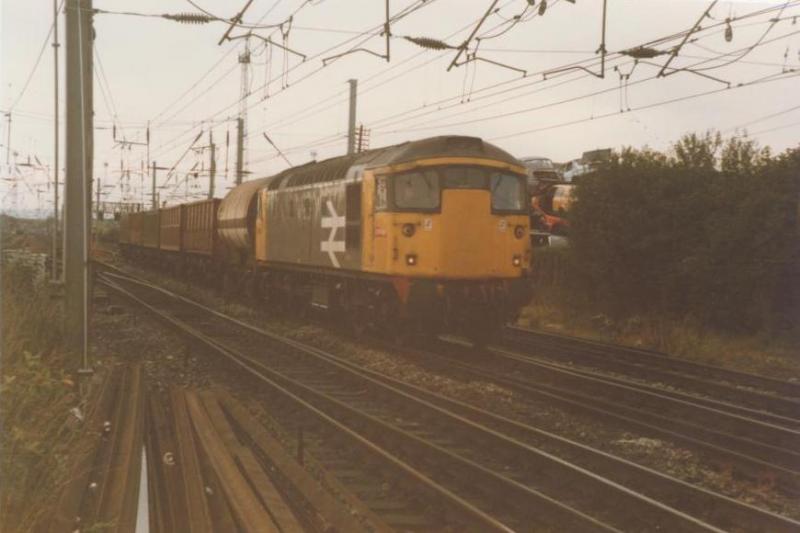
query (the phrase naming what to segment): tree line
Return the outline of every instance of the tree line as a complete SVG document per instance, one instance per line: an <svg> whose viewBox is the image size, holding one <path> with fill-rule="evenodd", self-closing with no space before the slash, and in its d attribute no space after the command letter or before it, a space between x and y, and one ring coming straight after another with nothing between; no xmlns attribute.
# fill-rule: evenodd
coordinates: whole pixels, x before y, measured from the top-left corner
<svg viewBox="0 0 800 533"><path fill-rule="evenodd" d="M583 178L575 189L575 202L570 211L570 244L566 260L568 292L576 302L616 318L646 315L691 321L723 330L776 332L783 329L797 333L800 309L800 145L776 155L743 135L723 139L719 133L686 134L665 153L646 148L625 148L614 153L596 172Z"/></svg>

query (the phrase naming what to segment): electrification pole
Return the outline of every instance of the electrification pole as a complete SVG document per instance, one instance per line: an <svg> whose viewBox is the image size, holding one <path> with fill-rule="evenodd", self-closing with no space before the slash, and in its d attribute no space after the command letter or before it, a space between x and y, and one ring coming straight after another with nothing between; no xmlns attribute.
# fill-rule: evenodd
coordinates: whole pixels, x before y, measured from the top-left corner
<svg viewBox="0 0 800 533"><path fill-rule="evenodd" d="M51 262L51 277L52 281L58 281L59 277L59 272L57 264L58 254L59 224L59 113L59 58L58 49L60 45L58 41L58 0L53 0L53 27L54 35L52 44L54 55L54 162L53 166L54 170L54 199Z"/></svg>
<svg viewBox="0 0 800 533"><path fill-rule="evenodd" d="M347 142L347 154L353 154L355 151L356 123L357 84L357 79L350 79L348 82L350 86L349 111L348 133Z"/></svg>
<svg viewBox="0 0 800 533"><path fill-rule="evenodd" d="M209 176L209 187L208 198L211 199L214 197L214 193L216 172L216 162L215 145L213 141L213 132L209 130L209 147L210 151Z"/></svg>
<svg viewBox="0 0 800 533"><path fill-rule="evenodd" d="M7 126L6 159L6 163L10 170L10 154L11 152L10 147L11 135L12 117L10 109L6 114L7 120Z"/></svg>
<svg viewBox="0 0 800 533"><path fill-rule="evenodd" d="M243 146L244 136L244 122L241 117L237 119L237 142L236 165L236 185L242 184L244 171L243 164L243 154L244 150Z"/></svg>
<svg viewBox="0 0 800 533"><path fill-rule="evenodd" d="M91 191L93 160L93 120L92 49L93 31L92 0L66 0L66 102L66 168L65 191L65 245L64 249L66 321L68 335L73 346L82 350L81 367L79 372L91 372L88 359L88 331L89 233L91 225Z"/></svg>
<svg viewBox="0 0 800 533"><path fill-rule="evenodd" d="M246 130L247 122L247 104L249 92L249 75L250 59L249 38L245 38L245 49L243 53L239 55L239 62L241 65L241 81L239 107L239 116L237 120L237 164L236 185L242 184L247 165L245 159L247 152L246 148L247 136Z"/></svg>
<svg viewBox="0 0 800 533"><path fill-rule="evenodd" d="M157 209L156 188L156 171L157 167L155 161L152 161L152 165L151 170L152 174L151 197L151 209Z"/></svg>
<svg viewBox="0 0 800 533"><path fill-rule="evenodd" d="M98 178L95 193L96 198L95 203L95 211L97 220L103 220L102 213L100 204L101 198L101 187L102 187L100 178Z"/></svg>

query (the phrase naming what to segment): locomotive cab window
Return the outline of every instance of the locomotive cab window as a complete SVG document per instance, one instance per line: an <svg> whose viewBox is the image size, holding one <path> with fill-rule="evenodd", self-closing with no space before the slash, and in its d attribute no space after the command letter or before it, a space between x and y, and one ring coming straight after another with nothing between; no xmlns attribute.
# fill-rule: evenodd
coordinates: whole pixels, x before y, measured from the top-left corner
<svg viewBox="0 0 800 533"><path fill-rule="evenodd" d="M440 200L439 175L434 171L430 170L424 170L404 173L393 177L393 198L395 206L399 209L420 210L434 210L439 208Z"/></svg>
<svg viewBox="0 0 800 533"><path fill-rule="evenodd" d="M443 178L443 188L450 189L487 189L487 174L486 170L478 167L446 167L441 170Z"/></svg>
<svg viewBox="0 0 800 533"><path fill-rule="evenodd" d="M493 173L490 178L490 187L492 202L492 209L495 211L520 212L525 210L525 205L526 191L524 178L516 175L499 173Z"/></svg>
<svg viewBox="0 0 800 533"><path fill-rule="evenodd" d="M408 172L391 177L391 195L394 208L401 211L435 211L439 209L441 191L447 189L465 189L488 190L491 194L491 207L493 212L524 212L526 208L526 180L524 176L503 172L480 166L449 166Z"/></svg>

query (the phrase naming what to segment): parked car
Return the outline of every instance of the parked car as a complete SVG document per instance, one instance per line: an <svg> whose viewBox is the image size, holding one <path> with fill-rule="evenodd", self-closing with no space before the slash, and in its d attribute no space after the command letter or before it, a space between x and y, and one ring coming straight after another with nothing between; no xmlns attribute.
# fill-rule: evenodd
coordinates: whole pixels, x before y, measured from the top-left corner
<svg viewBox="0 0 800 533"><path fill-rule="evenodd" d="M584 152L580 159L576 159L566 163L563 172L563 180L569 182L574 182L577 177L588 174L597 170L599 164L609 159L612 153L611 149L598 149Z"/></svg>
<svg viewBox="0 0 800 533"><path fill-rule="evenodd" d="M568 228L568 222L566 219L547 213L534 203L531 208L531 228L535 231L545 233L566 233L566 228Z"/></svg>
<svg viewBox="0 0 800 533"><path fill-rule="evenodd" d="M552 183L561 181L561 175L553 162L549 158L541 157L529 157L520 159L528 170L528 190L531 195L537 194L541 189Z"/></svg>
<svg viewBox="0 0 800 533"><path fill-rule="evenodd" d="M558 235L567 235L569 228L569 222L566 216L571 206L574 186L569 184L555 184L546 188L539 194L533 196L531 200L531 226L535 229Z"/></svg>
<svg viewBox="0 0 800 533"><path fill-rule="evenodd" d="M552 212L558 214L564 214L568 212L574 199L573 195L574 189L574 185L564 184L552 186L552 197L551 204Z"/></svg>
<svg viewBox="0 0 800 533"><path fill-rule="evenodd" d="M590 173L593 169L589 163L585 163L580 159L576 159L566 163L563 173L564 181L572 183L577 177Z"/></svg>

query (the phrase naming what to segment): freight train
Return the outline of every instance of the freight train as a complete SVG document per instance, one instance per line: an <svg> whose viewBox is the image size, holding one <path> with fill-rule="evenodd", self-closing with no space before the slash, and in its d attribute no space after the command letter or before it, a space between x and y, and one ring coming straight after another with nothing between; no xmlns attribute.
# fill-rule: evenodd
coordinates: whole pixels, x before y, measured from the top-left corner
<svg viewBox="0 0 800 533"><path fill-rule="evenodd" d="M293 309L324 308L359 332L371 327L401 336L451 331L483 344L530 299L526 278L531 260L525 166L508 153L476 137L442 136L394 145L289 168L273 176L248 181L232 189L223 199L210 199L121 216L119 242L123 256L168 270L179 276L266 301L272 307Z"/></svg>

